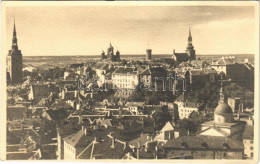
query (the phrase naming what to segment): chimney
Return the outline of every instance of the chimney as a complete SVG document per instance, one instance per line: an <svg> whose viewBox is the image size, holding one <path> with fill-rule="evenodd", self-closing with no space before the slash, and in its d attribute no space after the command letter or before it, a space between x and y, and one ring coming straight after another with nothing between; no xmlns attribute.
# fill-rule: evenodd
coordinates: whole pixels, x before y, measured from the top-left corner
<svg viewBox="0 0 260 164"><path fill-rule="evenodd" d="M76 89L74 92L74 97L77 98L78 91Z"/></svg>
<svg viewBox="0 0 260 164"><path fill-rule="evenodd" d="M140 159L140 152L141 146L141 142L139 140L137 148L137 159Z"/></svg>
<svg viewBox="0 0 260 164"><path fill-rule="evenodd" d="M116 138L112 137L112 143L111 148L115 148L115 139Z"/></svg>
<svg viewBox="0 0 260 164"><path fill-rule="evenodd" d="M145 152L148 152L149 145L147 141L145 144Z"/></svg>
<svg viewBox="0 0 260 164"><path fill-rule="evenodd" d="M175 49L173 49L173 56L175 53Z"/></svg>
<svg viewBox="0 0 260 164"><path fill-rule="evenodd" d="M128 141L124 142L124 148L125 150L128 146L128 142L126 142Z"/></svg>
<svg viewBox="0 0 260 164"><path fill-rule="evenodd" d="M158 159L157 152L158 154L158 146L156 144L155 149L155 159Z"/></svg>
<svg viewBox="0 0 260 164"><path fill-rule="evenodd" d="M78 117L79 121L78 124L81 124L82 122L82 116L80 114ZM83 129L82 128L82 130L83 130Z"/></svg>

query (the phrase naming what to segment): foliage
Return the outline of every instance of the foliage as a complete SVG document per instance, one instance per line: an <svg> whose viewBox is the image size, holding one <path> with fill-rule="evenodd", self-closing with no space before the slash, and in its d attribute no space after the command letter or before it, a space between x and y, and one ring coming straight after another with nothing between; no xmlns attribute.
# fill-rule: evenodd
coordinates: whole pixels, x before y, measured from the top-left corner
<svg viewBox="0 0 260 164"><path fill-rule="evenodd" d="M153 115L154 120L156 128L155 126L155 128L158 130L159 130L169 121L171 122L172 121L172 117L170 113L164 108L161 109L163 110L155 112Z"/></svg>

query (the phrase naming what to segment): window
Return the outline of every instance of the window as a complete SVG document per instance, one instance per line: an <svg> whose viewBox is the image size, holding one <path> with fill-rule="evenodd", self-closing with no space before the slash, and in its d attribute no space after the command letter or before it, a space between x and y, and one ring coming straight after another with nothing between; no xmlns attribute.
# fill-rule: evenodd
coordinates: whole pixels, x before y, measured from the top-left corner
<svg viewBox="0 0 260 164"><path fill-rule="evenodd" d="M226 153L223 153L223 157L226 158Z"/></svg>
<svg viewBox="0 0 260 164"><path fill-rule="evenodd" d="M255 148L251 147L250 146L250 150L253 150Z"/></svg>
<svg viewBox="0 0 260 164"><path fill-rule="evenodd" d="M250 142L250 144L253 144L254 143L252 139Z"/></svg>
<svg viewBox="0 0 260 164"><path fill-rule="evenodd" d="M251 153L251 157L253 157L253 153Z"/></svg>

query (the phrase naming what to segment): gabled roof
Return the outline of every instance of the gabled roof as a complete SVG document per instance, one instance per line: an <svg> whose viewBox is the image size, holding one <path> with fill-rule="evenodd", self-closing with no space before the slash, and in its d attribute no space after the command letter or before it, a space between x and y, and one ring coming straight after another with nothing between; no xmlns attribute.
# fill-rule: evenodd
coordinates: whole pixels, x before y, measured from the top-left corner
<svg viewBox="0 0 260 164"><path fill-rule="evenodd" d="M141 146L145 144L147 142L151 140L150 138L149 140L149 136L151 135L147 134L141 134L140 137L139 137L135 139L130 141L129 144L129 145L137 147L138 146L138 142L142 143L141 144Z"/></svg>
<svg viewBox="0 0 260 164"><path fill-rule="evenodd" d="M150 69L151 68L149 68L145 69L142 73L141 71L140 75L151 75L152 73Z"/></svg>
<svg viewBox="0 0 260 164"><path fill-rule="evenodd" d="M115 139L115 144L113 148L112 145L112 138L111 138L107 136L104 140L97 141L92 142L90 146L86 147L86 149L76 158L81 159L90 159L94 157L97 159L122 159L125 154L130 151L131 151L129 147L123 142L119 140Z"/></svg>
<svg viewBox="0 0 260 164"><path fill-rule="evenodd" d="M174 130L174 128L172 124L168 121L165 125L161 130L162 131L169 131Z"/></svg>
<svg viewBox="0 0 260 164"><path fill-rule="evenodd" d="M70 145L75 148L79 147L83 147L87 146L93 141L93 137L91 137L84 133L86 132L83 130L81 130L64 138L63 140Z"/></svg>
<svg viewBox="0 0 260 164"><path fill-rule="evenodd" d="M189 60L190 57L189 56L187 53L174 53L175 57L176 57L177 61L185 62Z"/></svg>
<svg viewBox="0 0 260 164"><path fill-rule="evenodd" d="M102 70L107 69L108 69L109 65L107 63L99 62L95 64L94 67L94 68Z"/></svg>
<svg viewBox="0 0 260 164"><path fill-rule="evenodd" d="M212 64L214 65L231 65L236 63L236 62L235 58L231 57L223 57L217 60L217 61Z"/></svg>

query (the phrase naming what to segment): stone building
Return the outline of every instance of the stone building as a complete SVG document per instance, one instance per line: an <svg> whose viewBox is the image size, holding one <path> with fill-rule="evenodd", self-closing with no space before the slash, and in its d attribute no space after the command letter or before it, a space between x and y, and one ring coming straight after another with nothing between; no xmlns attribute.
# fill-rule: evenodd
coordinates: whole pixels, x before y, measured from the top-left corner
<svg viewBox="0 0 260 164"><path fill-rule="evenodd" d="M188 62L186 61L196 60L196 53L194 49L194 47L192 43L192 38L190 29L189 28L188 44L186 48L186 52L184 53L176 53L174 49L173 51L173 55L172 57L175 61L180 62Z"/></svg>
<svg viewBox="0 0 260 164"><path fill-rule="evenodd" d="M107 50L107 56L103 50L101 54L101 59L104 60L115 62L121 61L120 60L120 53L117 49L116 54L114 54L114 48L111 44L110 42L110 45L108 49Z"/></svg>
<svg viewBox="0 0 260 164"><path fill-rule="evenodd" d="M243 159L243 145L242 141L237 140L233 140L229 138L224 137L208 136L183 136L176 139L169 140L163 147L164 150L166 154L166 158L169 159Z"/></svg>
<svg viewBox="0 0 260 164"><path fill-rule="evenodd" d="M212 121L206 122L201 124L201 131L199 134L199 135L208 136L217 136L228 137L236 139L241 139L243 131L244 131L245 123L241 121L238 121L234 120L233 112L230 106L226 103L225 98L223 92L222 86L221 84L220 95L220 99L218 105L215 110L214 113L214 120Z"/></svg>
<svg viewBox="0 0 260 164"><path fill-rule="evenodd" d="M9 50L7 58L7 80L14 84L22 83L22 55L21 50L18 49L17 38L16 33L16 29L15 24L14 22L13 37L12 42L12 46L11 50Z"/></svg>

